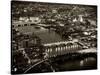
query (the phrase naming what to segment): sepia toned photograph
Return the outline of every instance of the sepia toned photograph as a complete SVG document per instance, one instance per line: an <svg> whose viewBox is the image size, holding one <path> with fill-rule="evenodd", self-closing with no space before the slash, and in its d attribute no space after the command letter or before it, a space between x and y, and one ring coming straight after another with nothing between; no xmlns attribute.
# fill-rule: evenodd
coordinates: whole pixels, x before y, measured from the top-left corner
<svg viewBox="0 0 100 75"><path fill-rule="evenodd" d="M11 73L14 74L26 74L35 73L62 72L72 71L91 70L96 70L97 68L97 52L98 54L97 47L97 27L98 29L97 22L97 6L95 5L88 5L74 4L54 3L41 2L27 1L22 1L12 0L11 3Z"/></svg>

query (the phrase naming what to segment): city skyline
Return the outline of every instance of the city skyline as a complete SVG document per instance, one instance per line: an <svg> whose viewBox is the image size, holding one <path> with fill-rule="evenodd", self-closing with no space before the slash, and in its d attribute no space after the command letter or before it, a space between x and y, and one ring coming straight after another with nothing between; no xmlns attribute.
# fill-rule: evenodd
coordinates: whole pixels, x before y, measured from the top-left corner
<svg viewBox="0 0 100 75"><path fill-rule="evenodd" d="M12 45L12 63L11 72L14 74L35 73L54 72L68 71L93 69L97 69L97 6L93 5L94 6L88 5L81 5L69 4L51 3L37 2L17 1L12 1L11 11L12 21L12 29L11 27L12 33L12 41L11 39ZM75 64L73 63L74 61L75 63Z"/></svg>

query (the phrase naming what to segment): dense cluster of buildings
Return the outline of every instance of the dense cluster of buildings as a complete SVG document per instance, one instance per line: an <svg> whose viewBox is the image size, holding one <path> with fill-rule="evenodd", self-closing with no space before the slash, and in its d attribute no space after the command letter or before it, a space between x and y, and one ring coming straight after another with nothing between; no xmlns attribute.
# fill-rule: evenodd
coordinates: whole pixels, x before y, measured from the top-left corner
<svg viewBox="0 0 100 75"><path fill-rule="evenodd" d="M96 12L93 11L96 11L95 7L91 7L72 5L73 6L67 5L53 5L42 3L44 4L34 3L23 3L19 2L15 4L14 5L12 1L12 48L13 64L16 64L17 68L20 65L20 66L24 64L25 65L26 63L26 67L30 65L28 64L33 64L36 62L41 60L42 59L47 58L56 57L60 55L65 55L68 53L72 53L82 50L80 49L93 48L93 47L97 48L97 29ZM15 5L18 4L19 4L19 6ZM17 58L21 57L20 58L20 59ZM14 69L15 65L13 67ZM16 63L21 63L19 64ZM91 12L92 11L94 12Z"/></svg>

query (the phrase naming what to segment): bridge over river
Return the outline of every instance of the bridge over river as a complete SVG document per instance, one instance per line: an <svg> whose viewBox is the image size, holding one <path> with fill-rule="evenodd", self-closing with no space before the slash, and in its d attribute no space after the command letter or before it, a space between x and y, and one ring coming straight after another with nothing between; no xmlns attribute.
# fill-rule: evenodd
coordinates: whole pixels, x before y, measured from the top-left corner
<svg viewBox="0 0 100 75"><path fill-rule="evenodd" d="M97 53L97 49L95 48L91 48L87 49L83 49L77 52L80 53Z"/></svg>

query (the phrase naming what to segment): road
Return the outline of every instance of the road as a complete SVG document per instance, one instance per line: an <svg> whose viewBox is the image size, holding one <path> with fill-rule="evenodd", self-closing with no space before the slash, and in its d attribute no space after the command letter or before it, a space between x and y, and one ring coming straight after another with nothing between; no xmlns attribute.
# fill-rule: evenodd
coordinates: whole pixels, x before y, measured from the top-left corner
<svg viewBox="0 0 100 75"><path fill-rule="evenodd" d="M42 59L44 60L40 61L27 69L24 73L26 73L31 69L36 66L42 63L48 59Z"/></svg>

